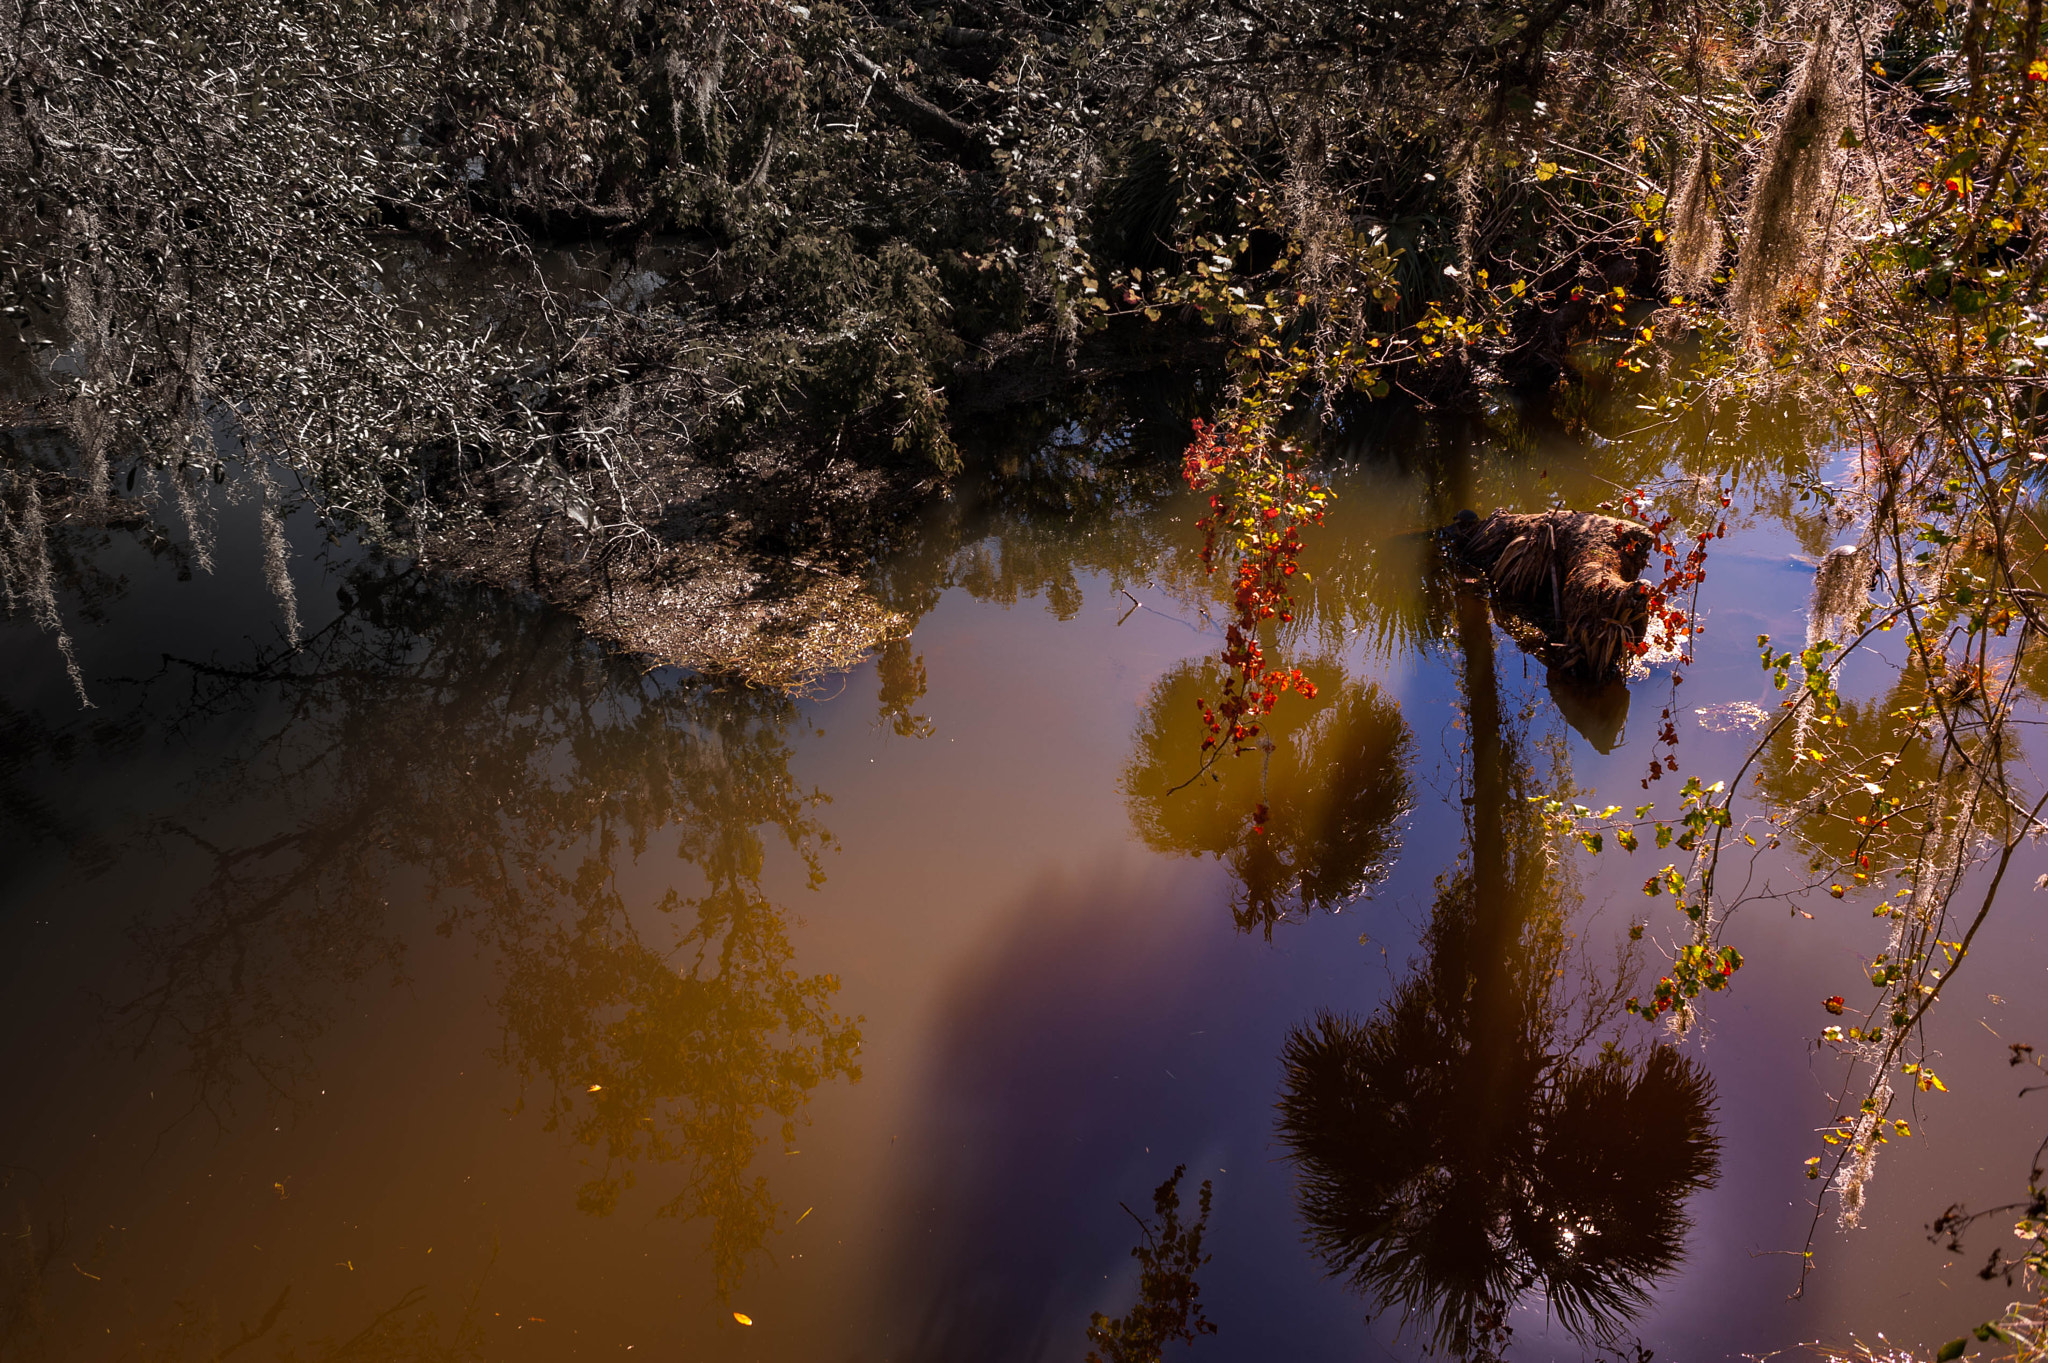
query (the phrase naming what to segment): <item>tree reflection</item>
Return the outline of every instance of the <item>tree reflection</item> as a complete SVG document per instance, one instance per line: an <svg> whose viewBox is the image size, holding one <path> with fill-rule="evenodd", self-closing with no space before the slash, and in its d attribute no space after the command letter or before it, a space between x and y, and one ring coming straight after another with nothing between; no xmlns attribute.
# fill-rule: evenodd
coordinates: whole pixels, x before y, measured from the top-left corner
<svg viewBox="0 0 2048 1363"><path fill-rule="evenodd" d="M1122 782L1133 822L1148 845L1161 851L1213 856L1229 865L1235 881L1233 913L1240 930L1271 933L1290 914L1340 909L1383 877L1399 849L1398 825L1410 806L1411 733L1397 703L1375 684L1349 681L1335 662L1310 662L1301 669L1317 684L1316 698L1292 697L1263 720L1273 751L1221 759L1191 782L1203 738L1196 698L1212 674L1205 660L1192 660L1169 672L1153 689Z"/></svg>
<svg viewBox="0 0 2048 1363"><path fill-rule="evenodd" d="M1191 1224L1181 1220L1179 1185L1187 1170L1182 1164L1154 1190L1153 1202L1157 1225L1123 1207L1138 1225L1143 1239L1130 1253L1140 1266L1137 1299L1125 1315L1113 1319L1100 1311L1092 1313L1086 1335L1091 1346L1085 1363L1156 1363L1168 1342L1194 1343L1198 1336L1218 1334L1218 1328L1207 1319L1200 1302L1199 1270L1213 1257L1203 1253L1202 1244L1211 1210L1213 1182L1204 1179L1197 1197L1198 1214Z"/></svg>
<svg viewBox="0 0 2048 1363"><path fill-rule="evenodd" d="M1540 1292L1560 1321L1580 1339L1608 1338L1646 1304L1651 1283L1679 1263L1690 1227L1685 1199L1717 1177L1711 1081L1693 1061L1664 1046L1633 1057L1610 1040L1589 1060L1591 1044L1621 1011L1628 961L1604 983L1588 969L1568 988L1567 912L1579 899L1565 866L1552 860L1527 797L1536 791L1521 732L1502 715L1486 601L1469 595L1457 603L1471 748L1465 856L1439 880L1422 962L1369 1020L1323 1013L1288 1036L1278 1130L1299 1173L1299 1199L1310 1241L1333 1273L1427 1327L1434 1345L1464 1357L1496 1357L1509 1340L1508 1312L1530 1292Z"/></svg>
<svg viewBox="0 0 2048 1363"><path fill-rule="evenodd" d="M509 1055L527 1077L543 1076L552 1086L547 1122L605 1157L604 1172L578 1190L580 1208L609 1214L643 1162L677 1165L686 1171L687 1185L661 1208L662 1214L708 1218L711 1254L721 1290L730 1287L776 1227L778 1208L764 1176L749 1177L763 1116L775 1118L786 1146L814 1087L836 1075L858 1079L859 1030L828 1007L838 981L829 975L802 976L788 967L794 955L782 911L746 886L732 885L693 901L669 892L657 907L678 919L672 951L643 941L615 887L590 890L577 884L578 918L501 941L508 972L501 1003Z"/></svg>
<svg viewBox="0 0 2048 1363"><path fill-rule="evenodd" d="M914 713L914 708L925 696L927 689L927 671L922 655L914 652L907 637L884 642L877 652L878 708L898 737L929 738L936 730L928 717Z"/></svg>
<svg viewBox="0 0 2048 1363"><path fill-rule="evenodd" d="M781 842L820 883L819 853L832 842L812 813L824 797L791 777L786 732L799 715L787 697L646 672L581 642L568 621L409 575L364 572L345 591L351 611L302 650L237 669L175 664L153 686L185 685L178 722L252 712L265 730L183 815L154 825L155 840L199 849L207 874L190 901L137 927L151 976L116 1013L139 1048L170 1037L184 1050L199 1103L219 1108L251 1072L279 1094L290 1094L344 984L402 970L408 926L388 906L396 871L422 871L439 933L467 932L498 959L504 1058L545 1093L546 1120L589 1149L598 1171L577 1196L586 1211L608 1213L646 1165L672 1166L683 1178L662 1213L707 1221L718 1290L728 1291L775 1227L779 1211L764 1178L748 1176L768 1122L790 1141L813 1088L836 1078L858 1080L859 1023L831 1010L837 977L796 972L786 913L760 890L771 842ZM663 846L688 867L657 874L667 892L635 891L622 877ZM264 834L246 833L254 807L262 807Z"/></svg>

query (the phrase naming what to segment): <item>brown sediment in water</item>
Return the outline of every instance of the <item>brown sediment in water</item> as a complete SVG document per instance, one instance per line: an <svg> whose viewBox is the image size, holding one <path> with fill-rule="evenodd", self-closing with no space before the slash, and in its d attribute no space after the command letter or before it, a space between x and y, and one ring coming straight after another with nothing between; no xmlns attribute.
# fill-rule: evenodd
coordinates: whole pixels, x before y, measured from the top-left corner
<svg viewBox="0 0 2048 1363"><path fill-rule="evenodd" d="M1497 598L1533 609L1547 642L1548 660L1566 672L1591 679L1619 674L1649 629L1649 588L1638 581L1653 545L1649 530L1634 522L1597 514L1559 510L1535 514L1516 514L1498 510L1483 520L1465 515L1453 528L1453 544L1470 564L1484 570Z"/></svg>

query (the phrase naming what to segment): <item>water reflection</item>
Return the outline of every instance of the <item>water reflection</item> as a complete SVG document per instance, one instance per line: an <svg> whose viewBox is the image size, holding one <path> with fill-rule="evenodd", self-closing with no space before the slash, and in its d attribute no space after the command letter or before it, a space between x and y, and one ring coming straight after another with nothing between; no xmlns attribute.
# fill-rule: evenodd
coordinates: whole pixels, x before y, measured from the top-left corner
<svg viewBox="0 0 2048 1363"><path fill-rule="evenodd" d="M327 1363L467 1363L486 1358L483 1314L478 1307L481 1280L441 1301L425 1286L412 1286L383 1308L350 1316L346 1334L308 1339L295 1329L293 1285L250 1299L251 1312L228 1326L216 1304L184 1299L117 1345L103 1322L134 1314L131 1300L96 1298L86 1337L95 1337L91 1349L77 1347L62 1326L68 1289L83 1283L117 1283L106 1232L81 1236L61 1213L38 1215L34 1204L48 1201L49 1189L25 1186L40 1182L19 1169L0 1165L0 1194L12 1199L0 1238L0 1358L16 1363L85 1357L133 1357L152 1363L215 1363L250 1349L249 1358L268 1357L286 1363L312 1359Z"/></svg>
<svg viewBox="0 0 2048 1363"><path fill-rule="evenodd" d="M1324 1012L1288 1036L1278 1130L1298 1171L1298 1199L1310 1241L1332 1273L1425 1328L1434 1345L1466 1358L1497 1357L1509 1340L1508 1313L1526 1296L1539 1291L1558 1320L1582 1340L1607 1339L1646 1305L1651 1284L1681 1261L1690 1226L1685 1203L1719 1171L1710 1079L1692 1060L1661 1046L1633 1056L1609 1039L1589 1060L1590 1047L1620 1014L1631 962L1603 974L1573 955L1566 920L1580 900L1566 863L1551 857L1527 797L1558 782L1533 776L1525 721L1503 714L1487 603L1469 594L1456 603L1470 759L1464 857L1439 879L1422 961L1376 1014L1364 1020Z"/></svg>
<svg viewBox="0 0 2048 1363"><path fill-rule="evenodd" d="M1961 818L1996 837L2025 811L2004 802L1997 779L1979 786L1948 780L1960 763L1993 771L2027 762L2023 724L1989 739L1983 731L1987 702L2048 699L2048 660L2030 648L2016 664L1947 654L1938 630L1932 634L1934 665L1941 679L1932 694L1903 671L1894 672L1884 693L1844 697L1834 715L1819 715L1801 689L1799 665L1783 674L1781 703L1758 721L1774 725L1760 751L1755 787L1773 809L1782 834L1803 849L1811 872L1859 886L1929 859L1929 847L1942 847L1934 861L1953 860L1961 848L1939 832ZM1863 648L1892 653L1916 647L1913 621L1878 619L1870 595L1876 558L1867 531L1865 544L1839 546L1820 557L1811 587L1804 647L1837 648L1861 636ZM2037 532L2013 536L2007 551L2018 581L2039 583L2048 567L2048 551ZM1867 676L1868 663L1828 654L1828 664L1853 682ZM1983 558L1965 549L1958 560L1964 570L1989 571ZM1788 638L1771 646L1798 653L1800 642ZM1829 766L1812 762L1825 749Z"/></svg>
<svg viewBox="0 0 2048 1363"><path fill-rule="evenodd" d="M1163 591L1192 623L1213 592L1188 548L1190 532L1175 519L1152 513L1182 493L1179 481L1166 466L1111 462L1119 428L1070 426L1038 446L1004 453L987 477L969 482L954 496L929 508L908 544L874 569L872 586L885 605L916 622L930 613L947 590L958 587L976 599L1009 607L1036 595L1056 619L1072 620L1084 605L1083 576L1100 574L1110 595L1139 588L1149 597Z"/></svg>
<svg viewBox="0 0 2048 1363"><path fill-rule="evenodd" d="M1610 754L1623 742L1630 705L1630 692L1626 681L1615 676L1592 682L1551 668L1546 675L1547 690L1560 715L1600 754Z"/></svg>
<svg viewBox="0 0 2048 1363"><path fill-rule="evenodd" d="M1375 684L1350 681L1338 664L1325 660L1301 664L1318 689L1314 699L1291 695L1262 722L1273 749L1220 759L1203 769L1198 696L1213 689L1214 674L1207 660L1191 660L1167 672L1151 693L1121 781L1133 822L1144 841L1156 850L1217 858L1230 868L1235 884L1231 910L1240 931L1259 930L1270 940L1275 925L1291 915L1339 910L1383 878L1399 850L1398 826L1410 807L1411 732L1396 701Z"/></svg>
<svg viewBox="0 0 2048 1363"><path fill-rule="evenodd" d="M761 889L773 845L780 843L821 883L820 853L833 842L814 814L824 795L801 788L788 770L797 709L786 697L645 671L580 642L568 621L408 574L362 569L342 589L349 611L299 652L259 656L247 668L173 662L144 686L143 706L169 706L172 726L198 727L219 716L263 716L266 726L146 833L154 847L198 861L197 892L148 912L133 928L147 975L112 1012L138 1054L160 1044L181 1055L194 1104L224 1117L251 1079L280 1099L296 1097L311 1074L312 1050L353 985L403 974L410 933L467 934L496 961L503 1059L523 1077L547 1121L586 1148L593 1175L575 1194L583 1210L605 1214L650 1166L667 1169L661 1215L705 1219L718 1291L729 1291L780 1221L778 1203L751 1164L772 1131L791 1142L813 1089L835 1079L858 1080L859 1023L832 1010L836 976L796 971L787 911ZM429 925L393 912L396 882L416 873L428 883ZM637 884L643 865L663 850L685 865L652 876L665 892Z"/></svg>
<svg viewBox="0 0 2048 1363"><path fill-rule="evenodd" d="M1179 1186L1187 1170L1183 1164L1153 1191L1154 1222L1122 1206L1139 1227L1142 1238L1130 1253L1140 1266L1137 1298L1128 1312L1114 1319L1099 1311L1092 1313L1086 1336L1091 1346L1085 1363L1155 1363L1167 1342L1194 1343L1198 1336L1218 1334L1218 1327L1207 1319L1200 1302L1199 1270L1210 1258L1201 1248L1212 1206L1213 1182L1204 1179L1197 1195L1197 1214L1191 1224L1182 1220Z"/></svg>
<svg viewBox="0 0 2048 1363"><path fill-rule="evenodd" d="M928 684L926 667L922 655L914 651L908 638L887 640L877 652L878 705L881 716L900 738L929 738L935 730L933 723L928 717L915 713L915 707L924 699Z"/></svg>
<svg viewBox="0 0 2048 1363"><path fill-rule="evenodd" d="M1297 1034L1289 1100L1303 1190L1320 1189L1313 1226L1334 1267L1474 1352L1498 1343L1517 1297L1584 1296L1586 1319L1630 1310L1683 1246L1685 1196L1713 1175L1707 1093L1690 1066L1660 1053L1600 1051L1611 998L1587 989L1568 935L1579 924L1569 875L1547 871L1517 796L1545 750L1511 715L1523 703L1546 712L1540 667L1533 686L1475 685L1494 664L1415 528L1463 506L1581 504L1638 475L1604 446L1568 469L1556 450L1534 450L1525 469L1491 449L1340 469L1343 500L1312 548L1316 609L1278 643L1322 684L1319 701L1282 703L1270 764L1256 753L1219 782L1163 795L1191 772L1199 739L1178 658L1215 586L1187 567L1192 536L1171 478L1134 468L963 483L925 535L875 571L891 605L920 618L961 589L916 638L876 660L883 731L1004 734L1009 711L960 685L966 647L1030 622L972 609L959 596L1076 618L1055 632L1031 627L1034 651L1016 669L1123 737L1133 676L1166 671L1128 754L1092 727L1031 734L1046 767L945 766L936 743L846 741L863 722L833 720L838 760L915 774L916 788L976 793L905 803L906 783L830 780L842 808L861 800L855 875L834 871L840 901L864 917L848 935L886 943L895 900L849 892L867 874L1008 840L1031 850L990 870L933 875L948 916L989 926L957 979L910 956L867 966L938 1056L886 1157L838 1149L784 1161L774 1141L812 1094L852 1074L855 1026L792 954L802 940L779 884L831 846L816 793L790 779L790 750L808 742L799 710L760 694L646 677L584 651L545 618L421 586L358 578L346 638L231 672L175 667L149 693L191 728L266 725L238 759L167 803L194 812L146 830L208 883L181 886L139 927L155 973L116 993L132 1038L190 1058L192 1088L224 1113L257 1086L297 1092L315 1053L379 1055L335 1004L408 969L437 990L460 970L422 966L422 926L483 945L485 1019L507 1062L529 1078L529 1135L543 1116L595 1166L534 1175L517 1218L499 1221L502 1188L550 1156L547 1140L519 1140L492 1209L390 1217L370 1233L392 1246L437 1221L476 1235L509 1225L527 1277L490 1296L510 1322L530 1283L576 1295L593 1315L673 1320L707 1305L634 1285L634 1304L602 1297L640 1258L635 1208L702 1213L724 1272L736 1276L776 1225L818 1202L796 1234L771 1242L788 1275L759 1272L732 1303L765 1325L746 1337L764 1356L830 1354L834 1337L872 1339L904 1357L1008 1356L1084 1348L1081 1323L1150 1304L1115 1277L1132 1239L1116 1198L1142 1194L1182 1157L1217 1172L1237 1249L1205 1272L1203 1298L1229 1330L1275 1328L1245 1302L1283 1303L1295 1334L1281 1353L1310 1355L1356 1323L1308 1262L1263 1248L1293 1232L1290 1201L1239 1181L1269 1140L1272 1039L1331 959L1187 933L1185 907L1207 882L1205 855L1231 870L1242 924L1345 905L1376 885L1405 838L1410 857L1435 829L1409 821L1414 740L1391 696L1365 681L1382 658L1418 648L1426 657L1402 693L1433 748L1439 662L1463 658L1473 745L1464 860L1444 878L1422 961L1378 1015L1318 1020ZM54 729L0 712L0 822L76 846L95 830L37 770L105 758L86 726L120 714L117 688L90 719ZM231 1324L184 1351L203 1358L296 1282L279 1330L235 1357L263 1356L307 1316L345 1343L400 1292L343 1302L309 1272L192 1295ZM469 1298L469 1266L434 1275L434 1295L355 1346L355 1355L441 1357L394 1340L437 1311L444 1349ZM1025 799L996 798L1005 783L1086 810L1091 837L1059 842ZM1554 701L1598 748L1624 717L1622 695ZM856 1210L808 1196L776 1207L830 1158L832 1188L907 1188ZM50 1263L55 1289L112 1293L74 1272L108 1268L77 1232ZM655 1244L650 1278L695 1295L699 1270ZM1125 818L1180 856L1121 860ZM762 1306L773 1288L821 1321L808 1337ZM323 1208L380 1195L383 1170L356 1173ZM393 1157L391 1183L467 1166ZM1118 632L1122 586L1184 626L1137 614ZM579 1245L572 1208L619 1207ZM53 1297L52 1311L82 1338L93 1310ZM905 1266L874 1290L864 1263L894 1253ZM416 1076L368 1105L421 1104ZM1346 919L1289 930L1297 947ZM1081 866L1076 886L1032 866ZM475 1015L467 1004L436 1006L435 1021ZM872 1081L859 1112L891 1106ZM423 926L416 886L439 887Z"/></svg>

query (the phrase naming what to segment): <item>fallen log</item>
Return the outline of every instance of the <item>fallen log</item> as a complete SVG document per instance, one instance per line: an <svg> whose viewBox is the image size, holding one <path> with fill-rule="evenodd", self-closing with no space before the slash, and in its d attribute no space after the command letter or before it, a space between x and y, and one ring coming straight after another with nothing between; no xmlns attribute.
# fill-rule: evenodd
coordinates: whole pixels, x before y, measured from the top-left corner
<svg viewBox="0 0 2048 1363"><path fill-rule="evenodd" d="M1620 674L1648 633L1650 588L1639 580L1654 544L1650 532L1638 523L1602 515L1559 510L1535 514L1516 514L1498 510L1484 520L1462 511L1448 532L1453 547L1467 562L1485 573L1497 601L1510 602L1540 629L1544 642L1517 638L1560 670L1595 680Z"/></svg>

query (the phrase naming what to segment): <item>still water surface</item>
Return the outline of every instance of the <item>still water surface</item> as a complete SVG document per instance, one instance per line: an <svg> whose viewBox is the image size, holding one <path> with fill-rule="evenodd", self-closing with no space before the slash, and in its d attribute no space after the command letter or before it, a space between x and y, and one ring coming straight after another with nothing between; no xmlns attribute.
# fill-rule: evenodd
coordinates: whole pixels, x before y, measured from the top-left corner
<svg viewBox="0 0 2048 1363"><path fill-rule="evenodd" d="M1648 921L1643 962L1676 924L1639 890L1651 854L1554 855L1531 821L1528 794L1676 808L1676 779L1641 787L1668 708L1684 770L1726 775L1750 742L1727 706L1776 706L1753 636L1801 637L1816 556L1853 532L1796 487L1844 467L1759 432L1661 445L1529 433L1504 412L1492 421L1398 425L1332 454L1337 511L1309 541L1304 609L1281 649L1320 689L1279 703L1274 748L1196 782L1203 666L1219 645L1193 555L1195 505L1152 472L1103 472L1059 440L1022 436L879 569L883 597L917 622L909 640L801 702L608 658L550 613L377 563L297 526L305 650L280 651L253 527L226 510L211 578L117 537L77 540L66 602L96 709L79 711L49 642L18 621L0 625L0 1194L9 1226L0 1358L1081 1360L1092 1312L1121 1317L1138 1299L1137 1220L1180 1165L1183 1225L1211 1185L1194 1359L1372 1359L1505 1349L1510 1358L1724 1359L1852 1338L1941 1342L1995 1313L2006 1296L1924 1234L1943 1207L2018 1194L2045 1117L2006 1065L2010 1040L2048 1041L2048 946L2030 890L2013 892L1931 1024L1948 1087L1884 1153L1862 1229L1821 1222L1815 1275L1793 1301L1813 1186L1802 1175L1841 1072L1815 1038L1884 935L1865 905L1804 891L1742 910L1727 933L1750 962L1678 1052L1621 1014L1631 922ZM1554 688L1476 601L1425 584L1430 528L1461 507L1589 505L1644 477L1740 472L1728 533L1710 558L1697 663L1597 695ZM1751 884L1806 885L1802 846L1760 857Z"/></svg>

